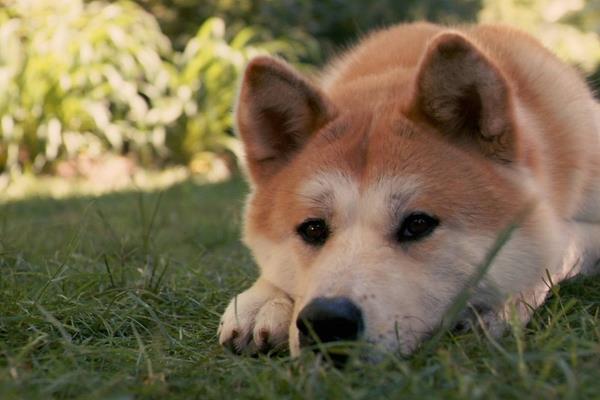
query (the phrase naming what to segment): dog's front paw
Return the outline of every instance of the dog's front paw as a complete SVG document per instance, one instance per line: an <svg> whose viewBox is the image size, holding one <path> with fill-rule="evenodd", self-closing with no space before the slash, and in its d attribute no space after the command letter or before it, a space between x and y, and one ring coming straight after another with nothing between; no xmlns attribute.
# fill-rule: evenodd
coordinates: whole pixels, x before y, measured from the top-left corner
<svg viewBox="0 0 600 400"><path fill-rule="evenodd" d="M289 325L291 320L293 305L292 300L284 293L268 284L259 281L249 289L232 299L222 316L219 328L219 343L238 354L254 354L283 348L287 342Z"/></svg>

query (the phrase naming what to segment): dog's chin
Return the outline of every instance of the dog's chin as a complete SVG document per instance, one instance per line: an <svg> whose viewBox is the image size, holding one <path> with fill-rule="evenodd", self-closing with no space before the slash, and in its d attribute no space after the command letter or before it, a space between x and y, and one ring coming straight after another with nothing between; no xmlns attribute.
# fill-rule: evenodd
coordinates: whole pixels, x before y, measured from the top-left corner
<svg viewBox="0 0 600 400"><path fill-rule="evenodd" d="M362 364L380 364L391 357L397 357L401 353L396 349L388 349L385 345L370 343L366 341L359 341L354 345L350 346L345 353L342 353L343 363L345 365L351 365L353 361L357 361Z"/></svg>
<svg viewBox="0 0 600 400"><path fill-rule="evenodd" d="M314 352L317 358L337 368L345 368L357 362L361 364L380 364L392 358L397 359L399 357L403 358L407 356L400 351L397 346L387 345L383 343L376 343L369 340L361 339L353 343L348 343L338 344L330 343L302 348L298 353ZM323 348L328 349L327 354L322 353Z"/></svg>
<svg viewBox="0 0 600 400"><path fill-rule="evenodd" d="M397 337L385 339L383 341L366 338L361 339L354 343L348 345L345 353L347 360L356 360L361 363L372 364L380 364L390 360L396 362L400 359L408 359L423 346L434 333L434 330L426 334L421 340L399 341Z"/></svg>

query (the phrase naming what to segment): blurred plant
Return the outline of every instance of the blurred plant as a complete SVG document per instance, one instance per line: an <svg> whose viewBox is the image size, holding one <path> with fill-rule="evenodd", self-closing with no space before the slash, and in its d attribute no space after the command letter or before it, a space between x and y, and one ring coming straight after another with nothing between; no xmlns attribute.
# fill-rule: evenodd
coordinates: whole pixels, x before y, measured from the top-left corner
<svg viewBox="0 0 600 400"><path fill-rule="evenodd" d="M239 74L249 58L258 53L281 54L296 62L311 42L302 43L277 40L262 40L268 36L251 27L243 28L228 42L223 20L216 18L207 20L181 53L173 51L169 39L163 35L155 18L130 0L110 3L74 0L0 0L4 7L0 8L0 171L17 173L25 169L35 173L47 171L55 160L83 155L94 157L107 150L117 153L131 153L143 164L169 160L192 162L200 169L210 168L215 152L229 150L236 151L236 141L231 134L231 107Z"/></svg>
<svg viewBox="0 0 600 400"><path fill-rule="evenodd" d="M170 92L177 71L166 61L171 54L170 42L161 32L154 18L132 2L84 4L81 0L16 0L6 2L0 14L0 169L18 170L24 167L36 172L44 171L49 163L61 156L73 157L82 152L94 155L108 147L118 152L132 150L145 162L156 154L165 155L165 125L174 121L180 115L181 101Z"/></svg>
<svg viewBox="0 0 600 400"><path fill-rule="evenodd" d="M588 1L578 2L577 7L578 9L566 15L563 19L563 21L579 27L584 30L596 32L600 36L600 0L588 0Z"/></svg>
<svg viewBox="0 0 600 400"><path fill-rule="evenodd" d="M274 37L283 36L303 41L307 38L317 38L321 51L308 53L306 60L312 63L319 63L338 50L340 46L351 44L363 33L392 24L408 20L424 19L449 23L475 21L482 0L381 0L370 2L361 0L170 0L134 0L156 16L164 32L170 37L177 48L182 48L196 30L197 22L211 16L222 17L235 32L246 26L260 26L266 28Z"/></svg>
<svg viewBox="0 0 600 400"><path fill-rule="evenodd" d="M566 61L577 65L586 72L591 72L600 65L600 41L598 36L600 32L600 0L484 0L484 5L478 19L483 22L502 22L511 24L527 31L538 38L549 48Z"/></svg>

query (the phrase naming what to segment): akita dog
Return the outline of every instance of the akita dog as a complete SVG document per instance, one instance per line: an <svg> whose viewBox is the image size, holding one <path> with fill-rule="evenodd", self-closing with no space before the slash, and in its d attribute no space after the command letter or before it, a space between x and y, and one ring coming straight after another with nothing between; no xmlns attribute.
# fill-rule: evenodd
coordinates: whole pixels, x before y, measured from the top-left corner
<svg viewBox="0 0 600 400"><path fill-rule="evenodd" d="M494 336L502 332L510 313L526 323L532 311L543 302L551 284L581 273L589 274L596 270L600 254L600 108L578 72L560 61L528 34L502 26L445 27L424 23L398 25L372 34L329 65L314 83L279 59L258 56L247 65L240 89L236 115L237 129L245 147L247 167L252 189L247 202L243 238L260 268L260 276L254 285L234 298L226 309L219 327L219 342L239 353L255 353L288 343L292 355L297 355L302 347L320 342L363 340L385 350L407 355L447 321L450 306L464 290L470 290L466 309ZM506 229L512 229L494 258L489 255ZM475 280L487 258L485 273Z"/></svg>

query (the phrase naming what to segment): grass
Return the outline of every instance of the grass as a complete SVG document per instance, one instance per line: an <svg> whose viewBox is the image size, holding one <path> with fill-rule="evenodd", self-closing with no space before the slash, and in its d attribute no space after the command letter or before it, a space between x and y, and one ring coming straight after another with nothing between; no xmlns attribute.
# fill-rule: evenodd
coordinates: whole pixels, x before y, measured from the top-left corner
<svg viewBox="0 0 600 400"><path fill-rule="evenodd" d="M215 333L220 315L230 298L253 281L256 274L250 254L238 241L241 206L246 187L239 179L225 183L206 185L184 182L162 192L146 193L134 192L57 200L40 197L0 204L0 399L81 398L110 399L147 398L213 399L230 398L348 399L407 398L423 399L506 398L597 398L600 391L600 280L589 277L560 285L527 327L516 326L496 343L480 332L445 336L434 346L426 348L406 360L392 355L376 366L353 359L345 370L336 370L309 353L293 360L286 356L248 358L233 356L218 346Z"/></svg>

